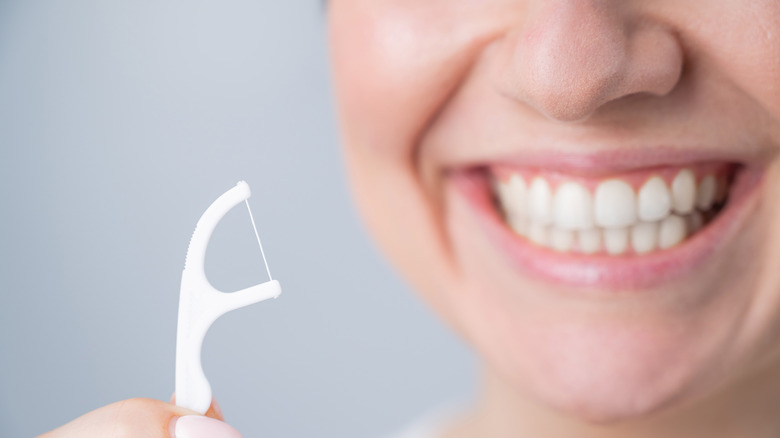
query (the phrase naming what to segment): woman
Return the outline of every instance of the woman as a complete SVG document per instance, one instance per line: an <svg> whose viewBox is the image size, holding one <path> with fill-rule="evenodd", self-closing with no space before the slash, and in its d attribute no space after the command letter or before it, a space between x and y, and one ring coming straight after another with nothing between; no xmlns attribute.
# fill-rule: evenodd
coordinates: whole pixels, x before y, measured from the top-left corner
<svg viewBox="0 0 780 438"><path fill-rule="evenodd" d="M780 436L780 421L773 411L780 403L780 273L780 158L780 3L770 0L712 1L440 0L333 0L328 6L333 62L345 152L355 196L373 233L390 258L433 308L476 349L484 364L482 391L473 408L433 432L438 437L683 437ZM224 423L186 415L163 403L133 399L80 417L80 436L98 436L120 423L128 436L195 437L203 424L213 425L209 436L239 436ZM74 436L71 424L48 434L52 437Z"/></svg>

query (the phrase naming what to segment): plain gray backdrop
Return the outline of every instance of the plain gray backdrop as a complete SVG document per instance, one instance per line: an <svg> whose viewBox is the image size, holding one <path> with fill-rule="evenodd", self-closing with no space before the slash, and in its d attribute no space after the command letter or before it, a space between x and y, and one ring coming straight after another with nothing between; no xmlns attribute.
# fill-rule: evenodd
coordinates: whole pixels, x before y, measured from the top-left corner
<svg viewBox="0 0 780 438"><path fill-rule="evenodd" d="M135 396L168 400L173 390L176 317L180 278L188 241L199 216L216 197L244 178L253 188L252 204L272 273L283 285L282 297L225 315L209 331L203 350L203 366L229 421L247 437L382 437L439 404L470 397L474 364L469 351L440 324L387 265L364 232L351 205L340 159L327 60L325 11L318 0L175 1L157 0L0 0L0 280L0 438L26 437L42 433L102 405ZM262 262L245 209L237 208L217 227L208 252L206 272L217 287L232 291L264 280Z"/></svg>

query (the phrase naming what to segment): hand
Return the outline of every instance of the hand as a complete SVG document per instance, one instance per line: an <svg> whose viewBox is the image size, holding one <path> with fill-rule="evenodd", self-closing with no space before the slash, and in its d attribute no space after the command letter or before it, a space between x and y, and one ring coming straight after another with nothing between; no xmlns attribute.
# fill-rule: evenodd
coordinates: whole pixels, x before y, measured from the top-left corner
<svg viewBox="0 0 780 438"><path fill-rule="evenodd" d="M94 410L52 431L42 435L37 438L241 438L240 433L226 423L218 406L214 400L205 416L171 404L156 400L139 398L122 401Z"/></svg>

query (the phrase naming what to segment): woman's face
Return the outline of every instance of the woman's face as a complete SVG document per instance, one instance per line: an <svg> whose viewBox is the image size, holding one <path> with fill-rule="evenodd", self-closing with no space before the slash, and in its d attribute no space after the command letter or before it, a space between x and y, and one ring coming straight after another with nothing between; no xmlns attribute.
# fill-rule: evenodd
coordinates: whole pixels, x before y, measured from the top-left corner
<svg viewBox="0 0 780 438"><path fill-rule="evenodd" d="M777 364L780 339L780 3L775 0L658 0L654 1L508 0L333 0L329 6L331 44L345 153L356 198L368 224L385 251L430 304L477 349L489 369L511 388L558 410L596 421L619 420L711 396Z"/></svg>

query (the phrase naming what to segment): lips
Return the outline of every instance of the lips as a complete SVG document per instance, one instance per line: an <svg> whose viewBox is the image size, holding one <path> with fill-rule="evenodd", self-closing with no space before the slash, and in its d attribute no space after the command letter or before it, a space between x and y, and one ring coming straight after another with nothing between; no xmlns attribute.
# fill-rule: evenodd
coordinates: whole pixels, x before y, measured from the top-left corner
<svg viewBox="0 0 780 438"><path fill-rule="evenodd" d="M749 211L762 178L758 167L724 161L691 162L622 169L618 172L604 172L591 165L584 173L566 168L524 166L521 160L510 162L473 167L449 173L457 194L465 198L488 237L517 269L546 280L565 285L596 287L602 290L619 290L648 288L689 274L733 237Z"/></svg>

